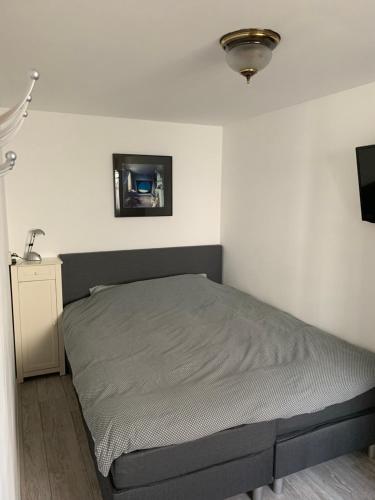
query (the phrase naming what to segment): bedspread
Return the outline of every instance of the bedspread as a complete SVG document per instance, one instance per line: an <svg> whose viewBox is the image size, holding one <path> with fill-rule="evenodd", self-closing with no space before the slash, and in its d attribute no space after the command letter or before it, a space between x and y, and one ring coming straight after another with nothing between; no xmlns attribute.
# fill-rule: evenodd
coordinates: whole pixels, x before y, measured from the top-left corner
<svg viewBox="0 0 375 500"><path fill-rule="evenodd" d="M65 307L62 323L66 350L73 371L73 382L79 397L85 419L94 441L99 470L104 475L108 475L112 461L122 454L136 450L175 444L200 438L231 427L318 411L330 405L348 400L375 387L375 354L354 346L303 322L234 288L217 284L199 275L185 275L114 286Z"/></svg>

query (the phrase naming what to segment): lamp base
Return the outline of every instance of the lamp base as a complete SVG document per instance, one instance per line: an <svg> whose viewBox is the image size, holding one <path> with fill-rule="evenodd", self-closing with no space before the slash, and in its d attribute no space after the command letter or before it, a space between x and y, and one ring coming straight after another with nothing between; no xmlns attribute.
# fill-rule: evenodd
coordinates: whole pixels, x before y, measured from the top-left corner
<svg viewBox="0 0 375 500"><path fill-rule="evenodd" d="M36 252L29 252L27 253L26 254L24 260L30 262L41 262L42 260L42 259L41 255Z"/></svg>

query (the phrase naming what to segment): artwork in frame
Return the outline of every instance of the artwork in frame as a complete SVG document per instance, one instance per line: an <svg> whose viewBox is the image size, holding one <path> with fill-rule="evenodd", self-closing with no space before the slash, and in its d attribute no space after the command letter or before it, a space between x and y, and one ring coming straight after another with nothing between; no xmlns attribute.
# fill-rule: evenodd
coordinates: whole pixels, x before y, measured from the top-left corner
<svg viewBox="0 0 375 500"><path fill-rule="evenodd" d="M115 217L122 217L172 216L172 156L166 156L140 155L134 154L113 154L114 197Z"/></svg>

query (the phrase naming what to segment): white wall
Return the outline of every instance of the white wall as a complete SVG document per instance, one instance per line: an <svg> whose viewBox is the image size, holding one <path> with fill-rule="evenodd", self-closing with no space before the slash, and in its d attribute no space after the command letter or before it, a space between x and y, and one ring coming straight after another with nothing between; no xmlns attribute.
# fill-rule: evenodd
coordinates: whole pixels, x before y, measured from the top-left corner
<svg viewBox="0 0 375 500"><path fill-rule="evenodd" d="M9 282L8 253L8 241L6 217L5 195L3 179L0 178L0 498L10 500L19 499L19 491L17 457L16 422L16 393L14 360L13 337L11 322L10 293Z"/></svg>
<svg viewBox="0 0 375 500"><path fill-rule="evenodd" d="M23 253L27 231L34 227L45 229L46 237L39 237L34 248L46 256L66 252L106 250L220 243L220 209L222 129L218 127L181 124L32 111L13 146L19 157L14 171L7 178L7 191L10 249ZM173 217L115 218L113 206L112 153L130 153L164 155L173 155Z"/></svg>
<svg viewBox="0 0 375 500"><path fill-rule="evenodd" d="M224 127L223 150L222 236L225 251L224 274L226 282L284 309L302 319L338 335L352 342L375 350L375 225L361 221L355 154L355 146L375 143L375 83L337 94Z"/></svg>

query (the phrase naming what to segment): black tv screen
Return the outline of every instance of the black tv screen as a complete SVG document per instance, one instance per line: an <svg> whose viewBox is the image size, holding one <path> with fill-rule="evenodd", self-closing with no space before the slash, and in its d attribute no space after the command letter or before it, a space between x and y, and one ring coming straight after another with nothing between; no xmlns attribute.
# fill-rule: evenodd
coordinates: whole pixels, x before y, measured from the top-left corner
<svg viewBox="0 0 375 500"><path fill-rule="evenodd" d="M368 146L356 147L357 162L359 185L361 206L362 216L362 220L375 223L375 145Z"/></svg>

